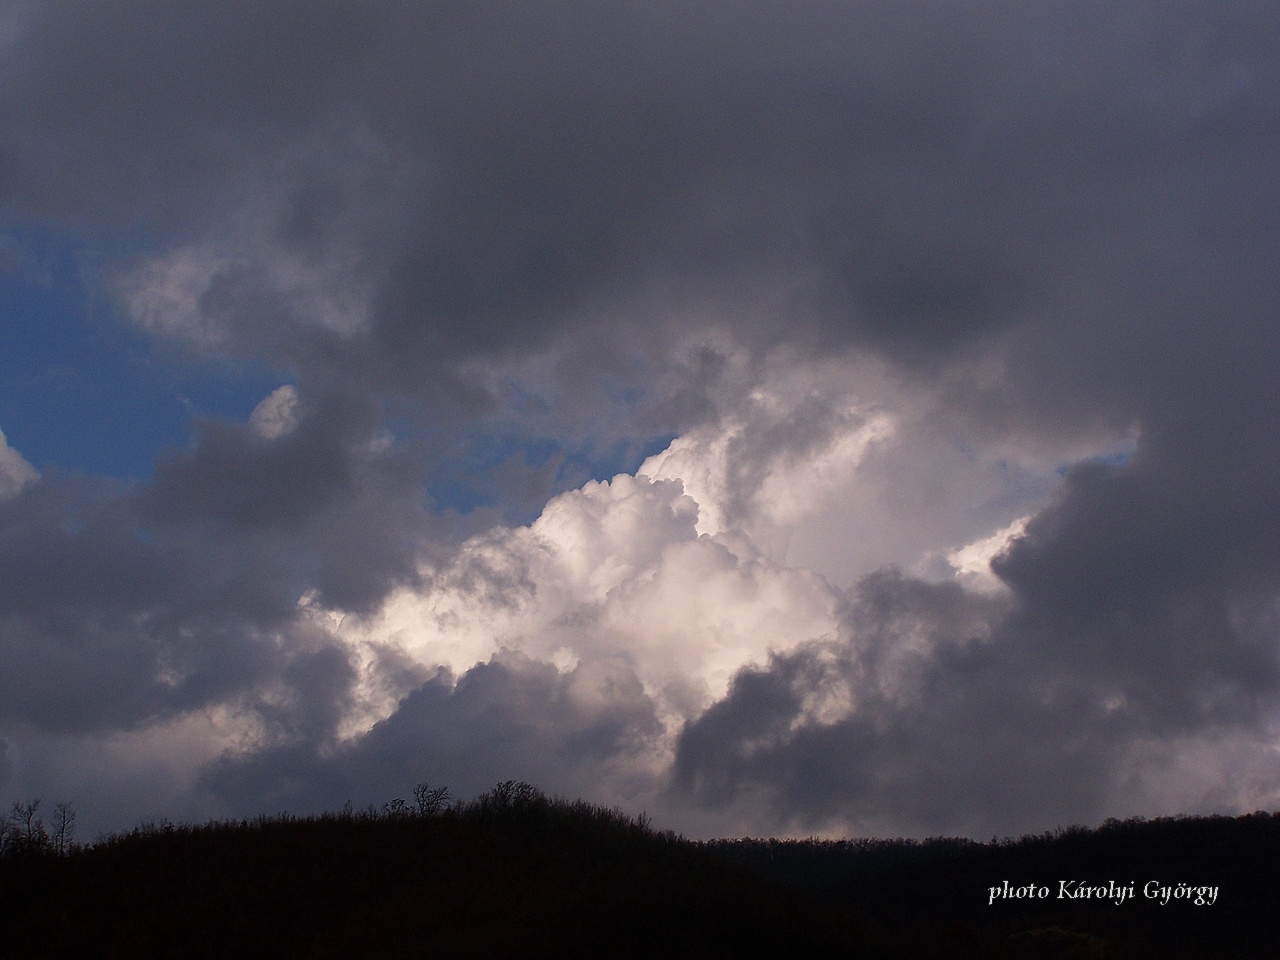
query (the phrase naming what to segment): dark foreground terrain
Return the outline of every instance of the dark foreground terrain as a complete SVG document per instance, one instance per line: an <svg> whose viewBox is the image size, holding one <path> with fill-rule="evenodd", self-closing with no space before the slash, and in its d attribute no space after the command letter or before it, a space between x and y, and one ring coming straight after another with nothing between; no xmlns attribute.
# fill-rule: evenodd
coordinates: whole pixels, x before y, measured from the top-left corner
<svg viewBox="0 0 1280 960"><path fill-rule="evenodd" d="M0 863L0 958L399 957L748 957L1239 958L1280 956L1280 815L1110 823L1100 828L991 844L962 841L722 841L699 845L649 828L646 822L584 803L552 800L527 785L507 783L467 804L418 811L401 803L382 812L141 829L57 856L50 845L11 845ZM1065 880L1069 891L1110 881L1136 891L1121 903L1059 896ZM1006 879L1011 887L1050 888L1047 897L989 899ZM1175 896L1179 884L1218 888L1213 905ZM1150 880L1176 891L1164 905L1143 893Z"/></svg>
<svg viewBox="0 0 1280 960"><path fill-rule="evenodd" d="M972 949L955 955L1072 958L1280 958L1280 814L1255 813L1247 816L1111 821L1094 830L1077 827L1042 835L980 843L960 839L820 841L726 840L704 845L776 882L854 910L891 930L929 931Z"/></svg>

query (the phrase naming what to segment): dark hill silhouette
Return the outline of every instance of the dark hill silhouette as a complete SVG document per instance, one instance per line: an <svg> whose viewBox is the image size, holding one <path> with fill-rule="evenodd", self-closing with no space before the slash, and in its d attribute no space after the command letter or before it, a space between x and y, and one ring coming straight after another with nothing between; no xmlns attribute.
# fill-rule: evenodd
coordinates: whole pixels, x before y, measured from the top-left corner
<svg viewBox="0 0 1280 960"><path fill-rule="evenodd" d="M633 957L849 956L859 952L863 937L848 913L770 885L746 869L669 833L656 832L643 820L589 804L550 799L528 785L507 783L466 804L426 815L401 803L376 811L303 818L281 817L199 826L170 825L136 830L59 858L45 851L19 850L0 866L0 957L172 958Z"/></svg>
<svg viewBox="0 0 1280 960"><path fill-rule="evenodd" d="M507 782L468 803L446 806L440 791L418 790L418 808L396 801L379 811L142 828L57 855L50 843L12 843L0 863L0 958L147 958L672 957L1011 958L1276 956L1275 867L1280 817L1132 822L987 845L966 841L718 842L696 844L610 809L547 797L530 785ZM1110 908L1055 901L985 903L992 877L1022 883L1116 876L1122 862L1139 873L1220 884L1220 900L1211 908L1139 903Z"/></svg>
<svg viewBox="0 0 1280 960"><path fill-rule="evenodd" d="M805 841L725 840L707 846L769 878L838 904L850 905L894 929L950 930L1036 957L1151 957L1237 960L1280 957L1280 814L1257 813L1246 816L1110 820L1095 830L1076 827L1035 836L978 843L966 839ZM1178 884L1194 888L1215 887L1214 902L1195 903L1196 896L1179 897ZM1129 888L1121 897L1081 897L1081 888ZM1000 894L1022 890L1033 884L1048 896L1014 897Z"/></svg>

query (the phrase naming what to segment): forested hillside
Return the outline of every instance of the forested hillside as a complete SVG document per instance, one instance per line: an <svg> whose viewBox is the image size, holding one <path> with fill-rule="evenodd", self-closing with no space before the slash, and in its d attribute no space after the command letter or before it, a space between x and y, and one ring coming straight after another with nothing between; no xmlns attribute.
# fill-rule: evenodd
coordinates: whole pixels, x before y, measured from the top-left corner
<svg viewBox="0 0 1280 960"><path fill-rule="evenodd" d="M295 957L721 957L1012 958L1271 957L1280 938L1275 906L1280 816L1109 822L1093 832L1080 828L1014 841L814 841L730 840L695 843L608 808L547 797L529 784L506 782L470 802L449 804L443 791L420 787L414 804L396 800L379 810L191 825L156 824L79 847L67 839L67 807L59 808L61 837L23 804L9 818L0 870L0 958ZM1110 882L1111 897L1095 895Z"/></svg>

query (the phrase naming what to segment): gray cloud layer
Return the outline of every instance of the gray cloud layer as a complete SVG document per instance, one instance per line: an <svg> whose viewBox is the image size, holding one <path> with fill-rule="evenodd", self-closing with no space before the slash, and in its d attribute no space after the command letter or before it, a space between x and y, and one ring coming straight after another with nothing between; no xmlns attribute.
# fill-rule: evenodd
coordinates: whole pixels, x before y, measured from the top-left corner
<svg viewBox="0 0 1280 960"><path fill-rule="evenodd" d="M1064 443L1096 431L1139 436L1129 462L1079 464L994 569L1013 592L1001 602L885 573L854 589L841 639L784 653L751 670L679 736L670 801L727 809L752 796L775 825L862 822L915 829L982 829L1104 814L1123 801L1116 777L1140 744L1235 731L1261 737L1274 714L1280 538L1280 330L1274 272L1280 249L1280 15L1271 4L916 3L318 4L75 3L5 4L0 25L0 210L96 241L132 232L147 244L101 259L101 286L144 331L205 358L263 360L297 378L300 416L276 437L235 423L198 423L192 448L162 456L153 480L130 490L50 472L0 505L1 719L56 731L126 730L223 702L250 710L279 737L206 775L215 795L326 802L389 769L447 769L458 784L523 774L576 790L578 762L625 755L654 732L653 705L620 674L607 711L587 717L565 697L573 675L496 659L451 685L431 679L338 761L324 761L358 673L348 649L301 617L299 598L363 615L452 543L422 490L464 431L492 429L573 444L639 443L722 418L732 385L727 341L764 371L780 347L804 357L877 355L962 443ZM817 400L753 454L741 443L743 495L776 449L810 450L835 427ZM826 689L852 698L830 718L804 713ZM526 472L539 497L573 483ZM394 443L383 432L390 409L411 424ZM877 650L914 650L886 674Z"/></svg>
<svg viewBox="0 0 1280 960"><path fill-rule="evenodd" d="M653 705L626 664L600 661L562 674L553 666L510 654L476 666L456 681L444 671L405 697L394 715L378 724L357 744L316 756L324 740L303 738L245 758L225 758L206 769L203 787L238 809L251 810L264 804L286 809L311 808L318 803L332 809L353 798L374 803L379 797L405 797L415 783L449 785L456 796L470 796L505 778L555 784L558 791L600 794L600 770L613 766L621 781L612 785L618 797L652 786L652 776L627 770L627 761L643 755L660 728ZM602 682L610 689L607 699L595 695Z"/></svg>
<svg viewBox="0 0 1280 960"><path fill-rule="evenodd" d="M1080 622L1048 621L1041 611L1002 611L999 604L963 595L952 585L933 585L880 574L859 585L841 642L810 646L739 674L728 696L686 727L679 742L674 786L680 794L726 809L738 804L769 809L764 824L802 830L849 822L867 831L909 830L919 835L954 830L974 835L1042 829L1045 824L1095 821L1151 803L1131 781L1142 776L1135 750L1190 735L1230 741L1229 731L1249 730L1275 706L1276 685L1274 581L1266 593L1269 598L1177 595L1142 610L1095 612ZM1230 803L1252 772L1246 767L1195 771L1201 791L1219 793L1209 802ZM1248 762L1262 769L1271 737L1259 733ZM835 699L826 716L815 715L814 700Z"/></svg>
<svg viewBox="0 0 1280 960"><path fill-rule="evenodd" d="M1112 11L1059 3L1033 12L998 4L729 4L567 6L536 14L517 6L403 8L392 4L149 6L83 4L43 6L5 65L6 193L28 210L192 228L228 202L249 204L264 222L249 248L213 276L200 308L238 345L329 369L358 370L405 391L423 391L422 371L448 372L441 359L546 347L567 329L595 322L664 326L653 298L772 294L787 310L739 320L766 337L795 336L797 318L826 346L855 339L912 359L945 356L964 343L1046 312L1058 338L1089 328L1094 360L1128 344L1136 361L1152 338L1143 328L1172 300L1153 280L1194 291L1190 266L1209 283L1197 301L1254 300L1269 262L1243 241L1266 240L1277 197L1264 160L1274 153L1276 73L1269 15L1253 5L1203 11L1193 5ZM273 303L259 258L282 251L319 264L341 249L350 278L373 283L371 329L354 344L291 328L288 304ZM1090 284L1083 309L1110 315L1102 343L1097 316L1072 316L1075 284ZM1221 284L1226 249L1238 251L1230 288Z"/></svg>

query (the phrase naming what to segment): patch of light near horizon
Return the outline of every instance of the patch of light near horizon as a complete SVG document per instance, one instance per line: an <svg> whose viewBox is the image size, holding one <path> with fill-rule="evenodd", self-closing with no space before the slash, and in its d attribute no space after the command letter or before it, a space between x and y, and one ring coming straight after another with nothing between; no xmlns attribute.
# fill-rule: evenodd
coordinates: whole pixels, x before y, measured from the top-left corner
<svg viewBox="0 0 1280 960"><path fill-rule="evenodd" d="M10 796L47 798L48 805L66 800L73 803L78 815L77 835L86 841L102 831L126 830L149 817L195 822L225 814L199 787L201 772L220 757L246 755L268 741L264 725L252 712L234 704L220 704L128 729L89 733L63 733L12 725L3 731L10 774L3 785Z"/></svg>
<svg viewBox="0 0 1280 960"><path fill-rule="evenodd" d="M1280 809L1280 717L1274 717L1260 730L1219 731L1162 740L1136 740L1130 747L1125 762L1116 766L1120 772L1112 786L1114 798L1112 806L1126 815L1158 815L1173 809L1191 815Z"/></svg>

